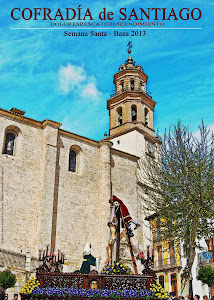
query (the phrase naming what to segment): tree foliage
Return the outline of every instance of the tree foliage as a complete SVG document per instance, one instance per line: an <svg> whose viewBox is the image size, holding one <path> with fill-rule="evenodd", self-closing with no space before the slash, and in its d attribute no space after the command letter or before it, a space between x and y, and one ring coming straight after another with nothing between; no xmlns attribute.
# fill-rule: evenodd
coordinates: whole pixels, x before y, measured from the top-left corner
<svg viewBox="0 0 214 300"><path fill-rule="evenodd" d="M212 286L210 285L214 284L214 269L209 265L205 267L202 267L199 269L197 279L202 281L204 283L208 285L208 286Z"/></svg>
<svg viewBox="0 0 214 300"><path fill-rule="evenodd" d="M199 127L199 132L198 137L193 136L187 127L178 122L176 126L171 127L167 133L165 133L160 149L156 149L155 158L147 154L139 160L139 168L138 178L140 190L139 191L143 205L150 214L157 213L163 220L159 237L163 239L171 239L176 240L184 244L187 260L186 277L189 278L195 255L195 250L197 243L200 239L213 236L214 212L214 141L213 136L203 124Z"/></svg>
<svg viewBox="0 0 214 300"><path fill-rule="evenodd" d="M0 286L4 288L6 291L6 289L14 286L16 282L16 276L12 273L11 272L11 271L7 269L8 270L5 270L1 272L0 273Z"/></svg>

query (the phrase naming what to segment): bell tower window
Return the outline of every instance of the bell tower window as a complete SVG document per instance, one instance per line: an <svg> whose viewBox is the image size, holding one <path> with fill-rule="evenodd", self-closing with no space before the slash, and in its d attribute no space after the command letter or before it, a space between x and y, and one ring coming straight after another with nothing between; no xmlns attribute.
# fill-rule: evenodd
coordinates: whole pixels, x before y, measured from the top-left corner
<svg viewBox="0 0 214 300"><path fill-rule="evenodd" d="M134 80L131 80L130 82L130 86L132 91L134 90Z"/></svg>
<svg viewBox="0 0 214 300"><path fill-rule="evenodd" d="M124 84L125 83L121 82L119 88L120 86L120 91L123 92L124 90Z"/></svg>
<svg viewBox="0 0 214 300"><path fill-rule="evenodd" d="M145 119L145 125L147 126L149 122L149 111L146 107L145 109L144 117Z"/></svg>
<svg viewBox="0 0 214 300"><path fill-rule="evenodd" d="M3 154L5 154L13 156L14 154L15 137L15 136L12 132L9 132L6 134L5 143Z"/></svg>
<svg viewBox="0 0 214 300"><path fill-rule="evenodd" d="M122 125L122 107L119 107L117 110L117 121L118 125Z"/></svg>
<svg viewBox="0 0 214 300"><path fill-rule="evenodd" d="M131 110L132 123L133 121L137 121L137 109L136 105L132 105Z"/></svg>

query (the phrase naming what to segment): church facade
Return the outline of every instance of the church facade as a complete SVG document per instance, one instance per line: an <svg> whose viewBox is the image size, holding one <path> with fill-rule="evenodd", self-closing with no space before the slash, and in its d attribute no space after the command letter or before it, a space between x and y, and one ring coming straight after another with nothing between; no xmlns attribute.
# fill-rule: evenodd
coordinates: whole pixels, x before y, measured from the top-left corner
<svg viewBox="0 0 214 300"><path fill-rule="evenodd" d="M145 250L147 245L151 243L151 236L149 222L145 221L145 216L138 193L138 182L137 177L138 161L144 152L155 157L155 146L161 142L154 135L153 113L156 102L146 93L147 76L140 65L135 66L129 49L129 57L114 76L115 92L107 102L110 119L109 136L105 135L102 140L97 141L60 129L61 123L49 120L39 121L31 119L25 116L25 112L14 108L10 110L0 109L0 134L1 152L0 157L1 205L0 222L1 226L0 243L1 243L0 258L1 267L11 267L12 258L7 260L8 254L12 257L23 256L30 253L31 259L31 269L38 264L39 249L44 249L47 245L64 253L66 259L65 264L65 271L74 271L80 267L82 260L82 252L86 241L91 243L93 256L101 258L101 267L105 264L106 254L110 233L107 223L110 219L111 210L109 200L114 195L123 200L131 215L140 225L131 239L136 254L139 250ZM131 265L128 249L124 242L124 249L121 249L121 258ZM23 264L15 268L21 270L25 268Z"/></svg>

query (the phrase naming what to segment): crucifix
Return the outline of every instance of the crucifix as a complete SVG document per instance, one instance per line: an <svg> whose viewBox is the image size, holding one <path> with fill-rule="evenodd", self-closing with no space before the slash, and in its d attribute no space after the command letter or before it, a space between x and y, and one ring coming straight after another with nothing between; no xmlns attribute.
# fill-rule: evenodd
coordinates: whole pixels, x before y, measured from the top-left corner
<svg viewBox="0 0 214 300"><path fill-rule="evenodd" d="M130 224L131 223L135 224L135 229L137 229L140 225L130 217L129 211L123 202L115 196L113 195L112 199L110 199L110 203L115 206L115 214L114 219L115 217L116 231L116 261L119 261L120 257L120 244L121 236L124 234L128 243L128 247L129 247L135 273L136 274L138 274L135 258L133 252L132 245L130 239L130 238L134 236ZM121 234L121 225L122 224L123 231Z"/></svg>

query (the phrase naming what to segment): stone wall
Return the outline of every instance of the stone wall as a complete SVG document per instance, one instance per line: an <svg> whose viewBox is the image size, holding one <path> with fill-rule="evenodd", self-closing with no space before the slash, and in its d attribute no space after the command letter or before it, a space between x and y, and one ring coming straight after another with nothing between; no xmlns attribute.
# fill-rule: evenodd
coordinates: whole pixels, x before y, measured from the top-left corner
<svg viewBox="0 0 214 300"><path fill-rule="evenodd" d="M86 242L91 242L92 246L92 254L97 257L101 256L104 264L108 235L108 230L107 223L110 211L108 201L110 197L110 147L111 143L109 142L93 145L89 142L84 142L61 135L61 143L59 163L59 187L57 217L56 242L56 250L58 248L66 254L67 263L72 270L79 268L82 262L82 255L84 246ZM78 161L81 166L81 172L74 173L68 171L69 155L69 151L72 146L76 146L80 148L81 156Z"/></svg>
<svg viewBox="0 0 214 300"><path fill-rule="evenodd" d="M25 254L30 251L32 256L38 257L38 250L49 244L57 250L59 249L65 254L67 271L73 271L81 266L83 249L86 242L92 242L92 254L96 257L101 257L101 268L104 264L106 259L106 249L109 238L109 228L107 224L110 217L110 209L109 200L112 193L122 199L130 211L132 217L142 225L135 233L135 237L132 240L136 250L143 241L143 228L142 221L143 217L137 194L137 157L112 149L112 143L107 140L98 142L58 129L59 124L52 121L46 121L40 122L16 116L9 112L6 116L3 112L0 119L0 139L3 148L5 128L12 125L17 127L20 131L17 137L14 157L0 153L1 176L1 185L3 189L3 200L0 213L1 224L0 241L3 249ZM72 146L77 150L77 173L69 172L69 152Z"/></svg>
<svg viewBox="0 0 214 300"><path fill-rule="evenodd" d="M1 192L0 190L1 200L0 212L1 220L1 230L0 239L2 248L24 253L29 250L35 257L38 253L39 227L39 222L41 210L41 204L43 193L43 184L44 180L43 176L44 162L41 158L44 156L44 144L43 140L44 136L42 130L33 126L17 120L15 116L10 118L6 116L0 116L0 149L2 149L0 155L0 178ZM20 131L15 141L15 155L13 156L2 154L5 136L5 129L9 126L13 126Z"/></svg>
<svg viewBox="0 0 214 300"><path fill-rule="evenodd" d="M142 134L135 130L133 130L117 137L111 139L111 141L113 144L114 149L115 149L134 155L140 158L145 151L145 138Z"/></svg>

